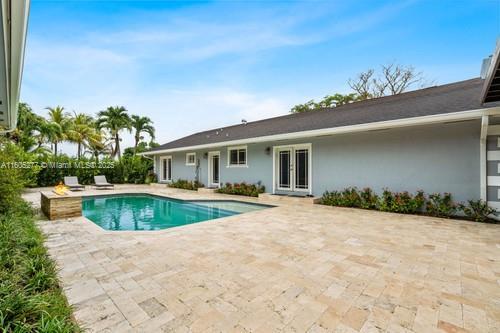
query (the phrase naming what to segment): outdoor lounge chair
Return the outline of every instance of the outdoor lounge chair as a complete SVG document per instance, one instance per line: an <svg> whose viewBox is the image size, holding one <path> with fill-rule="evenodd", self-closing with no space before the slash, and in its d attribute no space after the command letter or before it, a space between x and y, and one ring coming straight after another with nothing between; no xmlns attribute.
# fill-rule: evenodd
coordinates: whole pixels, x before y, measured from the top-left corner
<svg viewBox="0 0 500 333"><path fill-rule="evenodd" d="M99 175L101 176L94 176L95 186L96 188L101 189L110 189L108 188L114 189L114 185L108 182L107 181L105 176L103 175Z"/></svg>
<svg viewBox="0 0 500 333"><path fill-rule="evenodd" d="M84 186L78 183L78 178L74 176L67 176L65 177L64 178L64 184L72 191L77 191L84 190L85 188Z"/></svg>

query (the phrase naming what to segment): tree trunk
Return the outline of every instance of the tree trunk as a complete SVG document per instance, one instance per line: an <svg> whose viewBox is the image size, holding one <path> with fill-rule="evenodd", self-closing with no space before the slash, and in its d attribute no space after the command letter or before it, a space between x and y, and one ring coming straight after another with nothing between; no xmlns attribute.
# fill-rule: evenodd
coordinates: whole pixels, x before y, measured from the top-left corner
<svg viewBox="0 0 500 333"><path fill-rule="evenodd" d="M117 154L119 161L121 158L121 153L120 149L119 136L117 132L115 135L115 151L114 158Z"/></svg>
<svg viewBox="0 0 500 333"><path fill-rule="evenodd" d="M134 153L134 156L137 152L137 148L140 140L140 138L137 134L135 137Z"/></svg>
<svg viewBox="0 0 500 333"><path fill-rule="evenodd" d="M54 156L57 156L58 151L57 153L58 147L58 143L56 140L54 143Z"/></svg>
<svg viewBox="0 0 500 333"><path fill-rule="evenodd" d="M77 157L78 159L79 160L81 156L81 143L78 143Z"/></svg>

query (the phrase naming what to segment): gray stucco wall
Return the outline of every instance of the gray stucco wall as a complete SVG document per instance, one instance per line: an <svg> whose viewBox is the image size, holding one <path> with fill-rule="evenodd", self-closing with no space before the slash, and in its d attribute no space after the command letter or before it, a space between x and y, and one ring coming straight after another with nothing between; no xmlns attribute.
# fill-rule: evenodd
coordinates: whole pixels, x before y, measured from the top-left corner
<svg viewBox="0 0 500 333"><path fill-rule="evenodd" d="M272 192L273 166L273 155L266 153L266 147L297 143L312 143L312 189L314 195L320 195L326 190L342 189L349 186L370 187L379 192L385 187L395 191L415 191L421 189L427 192L451 192L457 201L479 198L480 189L479 145L480 125L478 121L463 122L340 135L320 137L308 139L252 144L248 145L248 168L227 168L227 147L214 148L210 151L220 151L221 161L220 182L245 182L254 183L260 181L266 186L267 192ZM195 166L185 166L185 152L169 154L173 157L172 173L174 181L179 178L193 180L195 175ZM203 156L209 150L197 151L196 159L200 161L200 175L202 183L207 184L207 172L208 160Z"/></svg>

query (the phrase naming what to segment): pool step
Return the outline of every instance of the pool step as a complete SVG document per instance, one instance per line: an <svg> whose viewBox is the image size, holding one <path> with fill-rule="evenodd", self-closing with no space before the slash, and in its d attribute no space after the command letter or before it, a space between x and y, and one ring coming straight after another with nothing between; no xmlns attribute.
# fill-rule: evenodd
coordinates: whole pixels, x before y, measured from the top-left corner
<svg viewBox="0 0 500 333"><path fill-rule="evenodd" d="M314 204L319 203L320 199L320 197L307 197L283 195L278 195L267 193L261 193L258 198L267 201L272 201L286 203L293 203L310 204Z"/></svg>

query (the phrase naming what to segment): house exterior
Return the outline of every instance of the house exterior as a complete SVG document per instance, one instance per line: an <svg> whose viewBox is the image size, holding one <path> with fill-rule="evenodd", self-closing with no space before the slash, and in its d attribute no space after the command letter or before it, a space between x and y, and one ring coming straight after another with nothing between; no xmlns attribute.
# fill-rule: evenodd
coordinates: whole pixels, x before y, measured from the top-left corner
<svg viewBox="0 0 500 333"><path fill-rule="evenodd" d="M319 196L327 190L338 190L349 186L370 187L379 193L384 188L399 191L451 192L456 201L482 198L495 207L500 207L500 102L498 68L498 53L495 53L483 77L350 104L335 108L278 117L200 132L162 145L144 154L153 157L159 182L166 183L180 179L201 181L207 187L217 187L227 182L263 183L269 193Z"/></svg>

